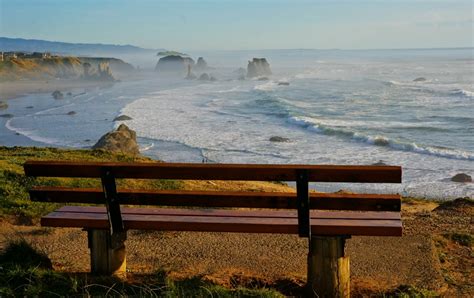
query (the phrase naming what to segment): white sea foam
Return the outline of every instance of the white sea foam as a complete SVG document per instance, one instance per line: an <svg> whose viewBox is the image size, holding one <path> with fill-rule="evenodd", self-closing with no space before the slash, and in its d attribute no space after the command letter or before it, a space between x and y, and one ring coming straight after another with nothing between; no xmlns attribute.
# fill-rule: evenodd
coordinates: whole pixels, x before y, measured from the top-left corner
<svg viewBox="0 0 474 298"><path fill-rule="evenodd" d="M14 118L10 119L5 123L5 127L9 130L24 136L34 141L46 144L53 145L64 145L64 142L60 140L53 138L48 138L39 136L37 131L18 128L13 126L11 122L15 119Z"/></svg>
<svg viewBox="0 0 474 298"><path fill-rule="evenodd" d="M436 156L446 158L464 160L474 160L474 153L458 149L440 148L429 146L424 146L417 144L414 142L411 143L394 140L381 135L373 136L364 134L350 129L346 127L343 128L327 126L321 121L306 117L290 117L288 120L289 123L296 124L314 132L327 135L331 135L348 138L359 141L378 146L386 146L398 150L408 151Z"/></svg>
<svg viewBox="0 0 474 298"><path fill-rule="evenodd" d="M271 91L275 90L276 87L278 87L278 85L277 83L273 81L269 81L269 82L263 84L257 85L254 88L254 90L265 91Z"/></svg>
<svg viewBox="0 0 474 298"><path fill-rule="evenodd" d="M462 96L470 99L474 99L474 92L472 91L461 89L457 89L452 91L452 94Z"/></svg>

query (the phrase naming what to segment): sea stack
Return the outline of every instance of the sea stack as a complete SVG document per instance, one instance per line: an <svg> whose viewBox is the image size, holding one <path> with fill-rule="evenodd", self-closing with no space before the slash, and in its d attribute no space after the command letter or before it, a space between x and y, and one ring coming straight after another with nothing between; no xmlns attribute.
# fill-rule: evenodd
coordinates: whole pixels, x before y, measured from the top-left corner
<svg viewBox="0 0 474 298"><path fill-rule="evenodd" d="M268 76L272 74L269 64L265 58L253 58L253 60L248 62L247 71L247 77L250 78L258 77L263 76Z"/></svg>
<svg viewBox="0 0 474 298"><path fill-rule="evenodd" d="M195 64L193 59L188 57L184 57L176 55L169 55L164 57L160 58L155 68L155 71L161 73L171 73L183 75L187 73L189 65L192 68Z"/></svg>

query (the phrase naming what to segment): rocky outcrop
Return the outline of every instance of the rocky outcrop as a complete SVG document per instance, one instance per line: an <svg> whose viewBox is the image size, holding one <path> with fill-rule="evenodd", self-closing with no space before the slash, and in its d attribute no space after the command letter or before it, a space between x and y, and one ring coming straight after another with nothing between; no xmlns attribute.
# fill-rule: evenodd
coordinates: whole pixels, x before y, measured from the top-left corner
<svg viewBox="0 0 474 298"><path fill-rule="evenodd" d="M112 74L109 64L107 62L99 63L97 66L97 71L92 71L92 66L90 63L86 62L84 63L83 64L83 72L82 79L87 80L92 80L108 82L112 82L116 81L116 80Z"/></svg>
<svg viewBox="0 0 474 298"><path fill-rule="evenodd" d="M66 114L71 116L76 114L76 112L75 111L71 111Z"/></svg>
<svg viewBox="0 0 474 298"><path fill-rule="evenodd" d="M472 178L471 176L464 173L460 173L458 174L457 174L451 178L451 181L456 182L466 183L467 182L472 182Z"/></svg>
<svg viewBox="0 0 474 298"><path fill-rule="evenodd" d="M8 108L8 104L6 102L0 101L0 110L4 110Z"/></svg>
<svg viewBox="0 0 474 298"><path fill-rule="evenodd" d="M383 160L379 160L378 162L372 164L372 165L377 166L386 166L387 165Z"/></svg>
<svg viewBox="0 0 474 298"><path fill-rule="evenodd" d="M134 119L126 115L121 115L116 117L112 120L115 121L124 121L130 120Z"/></svg>
<svg viewBox="0 0 474 298"><path fill-rule="evenodd" d="M199 57L194 68L195 71L200 72L204 71L209 68L208 67L207 63L204 59L203 57Z"/></svg>
<svg viewBox="0 0 474 298"><path fill-rule="evenodd" d="M139 147L136 141L136 132L128 128L125 124L121 124L116 130L108 133L101 137L97 143L91 149L101 149L109 151L118 152L122 153L135 155L139 154Z"/></svg>
<svg viewBox="0 0 474 298"><path fill-rule="evenodd" d="M415 82L422 82L426 81L426 78L422 77L419 77L413 80Z"/></svg>
<svg viewBox="0 0 474 298"><path fill-rule="evenodd" d="M255 77L264 76L268 76L272 74L269 64L265 58L253 58L253 60L248 62L247 71L247 77L251 78Z"/></svg>
<svg viewBox="0 0 474 298"><path fill-rule="evenodd" d="M192 80L196 79L196 75L192 72L191 67L191 65L188 65L188 71L186 77L184 78L188 80Z"/></svg>
<svg viewBox="0 0 474 298"><path fill-rule="evenodd" d="M165 73L186 74L189 66L194 67L194 59L187 57L183 57L176 55L170 55L160 58L155 68L155 72Z"/></svg>
<svg viewBox="0 0 474 298"><path fill-rule="evenodd" d="M207 74L208 73L204 73L200 75L199 78L200 81L216 81L217 79L211 75Z"/></svg>
<svg viewBox="0 0 474 298"><path fill-rule="evenodd" d="M290 140L290 139L283 137L277 136L273 136L269 138L269 141L274 142L289 142Z"/></svg>
<svg viewBox="0 0 474 298"><path fill-rule="evenodd" d="M61 91L57 90L52 93L53 98L58 100L59 99L63 99L64 97L63 93Z"/></svg>

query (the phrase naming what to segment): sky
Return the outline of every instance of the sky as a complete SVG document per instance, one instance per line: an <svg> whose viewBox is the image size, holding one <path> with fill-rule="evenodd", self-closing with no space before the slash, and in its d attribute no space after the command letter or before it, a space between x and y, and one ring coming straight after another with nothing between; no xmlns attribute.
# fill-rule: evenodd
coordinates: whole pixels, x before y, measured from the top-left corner
<svg viewBox="0 0 474 298"><path fill-rule="evenodd" d="M176 50L237 50L260 49L375 49L469 47L474 47L473 0L314 0L310 1L286 0L221 0L217 1L199 0L5 0L0 0L0 36L71 42L121 44L130 44L148 48L164 48Z"/></svg>

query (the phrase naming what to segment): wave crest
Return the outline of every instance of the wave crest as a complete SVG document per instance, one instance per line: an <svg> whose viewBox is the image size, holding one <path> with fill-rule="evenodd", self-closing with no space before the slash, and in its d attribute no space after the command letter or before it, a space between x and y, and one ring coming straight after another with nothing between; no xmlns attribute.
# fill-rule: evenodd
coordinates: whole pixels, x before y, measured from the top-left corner
<svg viewBox="0 0 474 298"><path fill-rule="evenodd" d="M474 153L453 149L432 147L430 146L423 146L415 143L403 142L391 139L384 136L375 136L367 135L344 128L335 128L327 126L319 122L312 118L306 117L290 117L288 120L289 123L297 125L314 132L326 135L331 135L348 138L358 141L373 145L392 148L392 149L412 152L459 160L474 160Z"/></svg>

